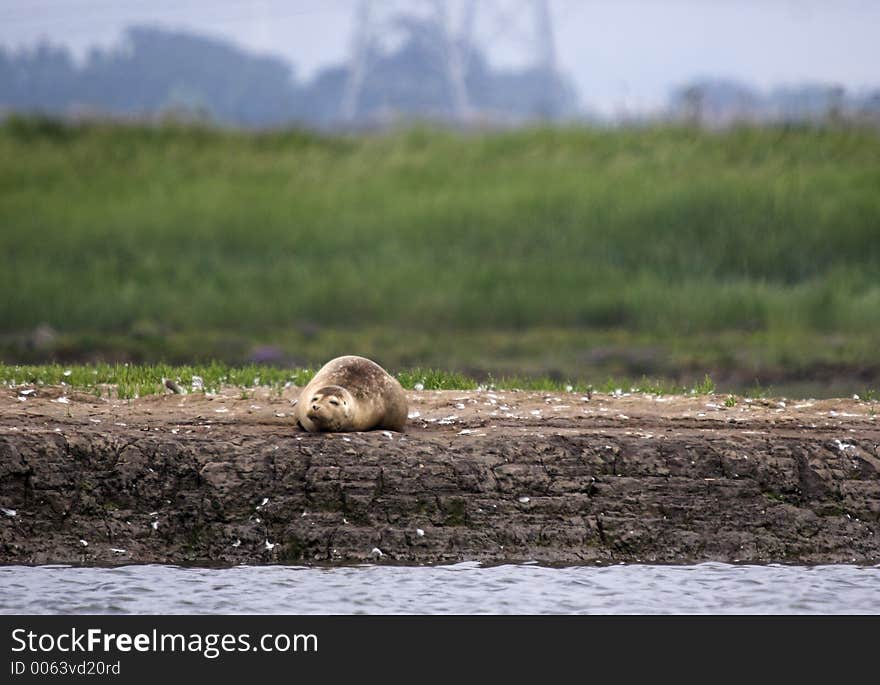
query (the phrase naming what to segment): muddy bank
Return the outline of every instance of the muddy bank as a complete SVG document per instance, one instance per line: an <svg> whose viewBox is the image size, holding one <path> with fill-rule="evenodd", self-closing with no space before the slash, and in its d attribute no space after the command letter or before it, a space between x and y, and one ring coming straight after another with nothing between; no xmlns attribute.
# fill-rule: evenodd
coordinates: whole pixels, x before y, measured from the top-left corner
<svg viewBox="0 0 880 685"><path fill-rule="evenodd" d="M320 436L295 432L290 415L296 389L282 394L232 389L215 397L171 395L124 402L65 394L58 388L40 388L30 394L4 388L0 402L0 563L294 563L366 561L425 563L461 561L622 562L880 562L880 405L856 400L740 402L728 408L721 397L672 398L507 392L410 392L412 418L406 435L378 433Z"/></svg>

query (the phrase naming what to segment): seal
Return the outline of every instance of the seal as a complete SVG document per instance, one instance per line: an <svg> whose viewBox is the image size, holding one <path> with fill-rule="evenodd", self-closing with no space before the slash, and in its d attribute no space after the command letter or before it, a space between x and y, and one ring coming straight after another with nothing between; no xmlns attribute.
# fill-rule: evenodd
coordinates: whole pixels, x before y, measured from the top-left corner
<svg viewBox="0 0 880 685"><path fill-rule="evenodd" d="M301 392L295 408L295 413L299 427L308 432L347 432L380 429L404 432L408 413L406 396L400 383L375 362L359 356L342 356L327 362Z"/></svg>

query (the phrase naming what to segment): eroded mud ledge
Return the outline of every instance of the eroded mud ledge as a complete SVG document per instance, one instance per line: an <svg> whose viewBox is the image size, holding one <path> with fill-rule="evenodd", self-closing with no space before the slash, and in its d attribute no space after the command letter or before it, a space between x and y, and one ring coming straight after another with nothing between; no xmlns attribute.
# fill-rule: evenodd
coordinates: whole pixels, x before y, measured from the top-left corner
<svg viewBox="0 0 880 685"><path fill-rule="evenodd" d="M292 394L281 397L258 391L245 398L236 390L214 398L192 395L148 398L129 403L74 396L58 404L59 389L42 389L22 402L11 389L0 400L0 529L0 562L7 564L88 563L254 564L375 561L412 563L537 561L546 563L693 562L880 563L880 429L877 404L850 401L792 402L759 401L725 408L718 398L649 398L501 392L411 393L411 410L417 413L406 436L379 433L321 436L293 432L289 416Z"/></svg>

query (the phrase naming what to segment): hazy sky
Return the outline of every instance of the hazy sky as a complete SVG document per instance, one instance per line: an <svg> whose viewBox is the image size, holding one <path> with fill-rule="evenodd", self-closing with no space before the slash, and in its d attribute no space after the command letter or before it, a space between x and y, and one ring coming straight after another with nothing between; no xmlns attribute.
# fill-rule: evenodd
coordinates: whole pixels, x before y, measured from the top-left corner
<svg viewBox="0 0 880 685"><path fill-rule="evenodd" d="M880 86L880 0L550 0L559 64L574 80L586 105L609 112L650 107L663 103L670 87L704 75L736 78L764 88L807 81L835 82L854 90ZM222 37L249 49L280 55L293 63L300 77L308 77L320 66L346 59L351 41L357 0L0 0L0 44L8 48L32 44L42 38L69 46L81 57L91 44L111 45L119 40L125 27L138 22L191 30ZM526 55L529 0L477 0L482 35L490 40L495 61L512 63ZM510 21L489 22L493 10L511 8ZM420 1L375 0L379 5L416 6ZM463 0L448 0L453 21Z"/></svg>

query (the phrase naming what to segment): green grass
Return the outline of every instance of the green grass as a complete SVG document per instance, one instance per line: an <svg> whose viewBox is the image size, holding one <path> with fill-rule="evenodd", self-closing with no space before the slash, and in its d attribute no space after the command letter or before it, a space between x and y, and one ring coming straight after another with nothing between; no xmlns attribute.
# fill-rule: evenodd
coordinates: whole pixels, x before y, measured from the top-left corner
<svg viewBox="0 0 880 685"><path fill-rule="evenodd" d="M14 365L0 364L0 383L8 385L67 386L75 390L93 392L99 395L113 390L119 398L125 399L165 392L164 379L170 379L185 389L196 389L195 378L200 379L198 389L205 392L216 392L225 385L244 389L258 387L284 388L284 384L305 385L315 372L305 369L282 369L269 366L250 365L245 367L233 367L217 362L205 365L170 366L165 364L151 365L120 364L72 365L49 364L45 365Z"/></svg>
<svg viewBox="0 0 880 685"><path fill-rule="evenodd" d="M285 369L277 367L257 365L234 367L218 363L182 366L122 364L70 365L10 365L0 363L0 385L15 389L24 386L63 386L75 391L128 399L169 392L163 383L169 378L186 391L214 393L229 387L240 389L243 398L253 388L268 388L280 391L289 385L303 386L313 377L315 369ZM616 394L627 392L654 395L687 394L709 395L714 387L708 376L698 385L688 388L646 378L634 382L620 379L609 379L596 385L580 380L559 380L537 377L505 377L481 381L463 374L433 369L411 369L398 372L396 376L407 390L464 390L487 389L547 392L603 393Z"/></svg>
<svg viewBox="0 0 880 685"><path fill-rule="evenodd" d="M695 392L699 394L711 394L715 392L715 384L707 373L702 380L694 386Z"/></svg>
<svg viewBox="0 0 880 685"><path fill-rule="evenodd" d="M880 139L875 132L851 128L743 128L717 133L670 127L607 131L579 128L469 134L419 129L366 136L324 136L294 131L248 133L179 126L64 125L47 120L11 118L0 126L0 360L21 362L122 360L187 364L219 359L236 366L262 358L254 348L271 344L278 366L315 366L338 354L364 354L391 368L432 367L459 371L472 378L521 376L524 386L546 376L555 388L567 378L658 376L691 387L708 369L728 391L743 392L751 383L811 379L816 370L854 369L834 393L857 393L880 361ZM57 333L47 342L32 335L44 323Z"/></svg>
<svg viewBox="0 0 880 685"><path fill-rule="evenodd" d="M420 129L366 137L325 137L292 131L260 134L225 132L200 128L93 125L67 127L37 120L12 119L0 128L0 268L0 317L5 331L26 330L46 321L58 330L144 336L192 330L261 332L305 323L350 329L373 325L432 330L522 329L532 327L614 328L677 335L727 330L880 333L880 138L873 132L848 129L739 129L717 134L677 128L611 131L539 129L469 136Z"/></svg>

